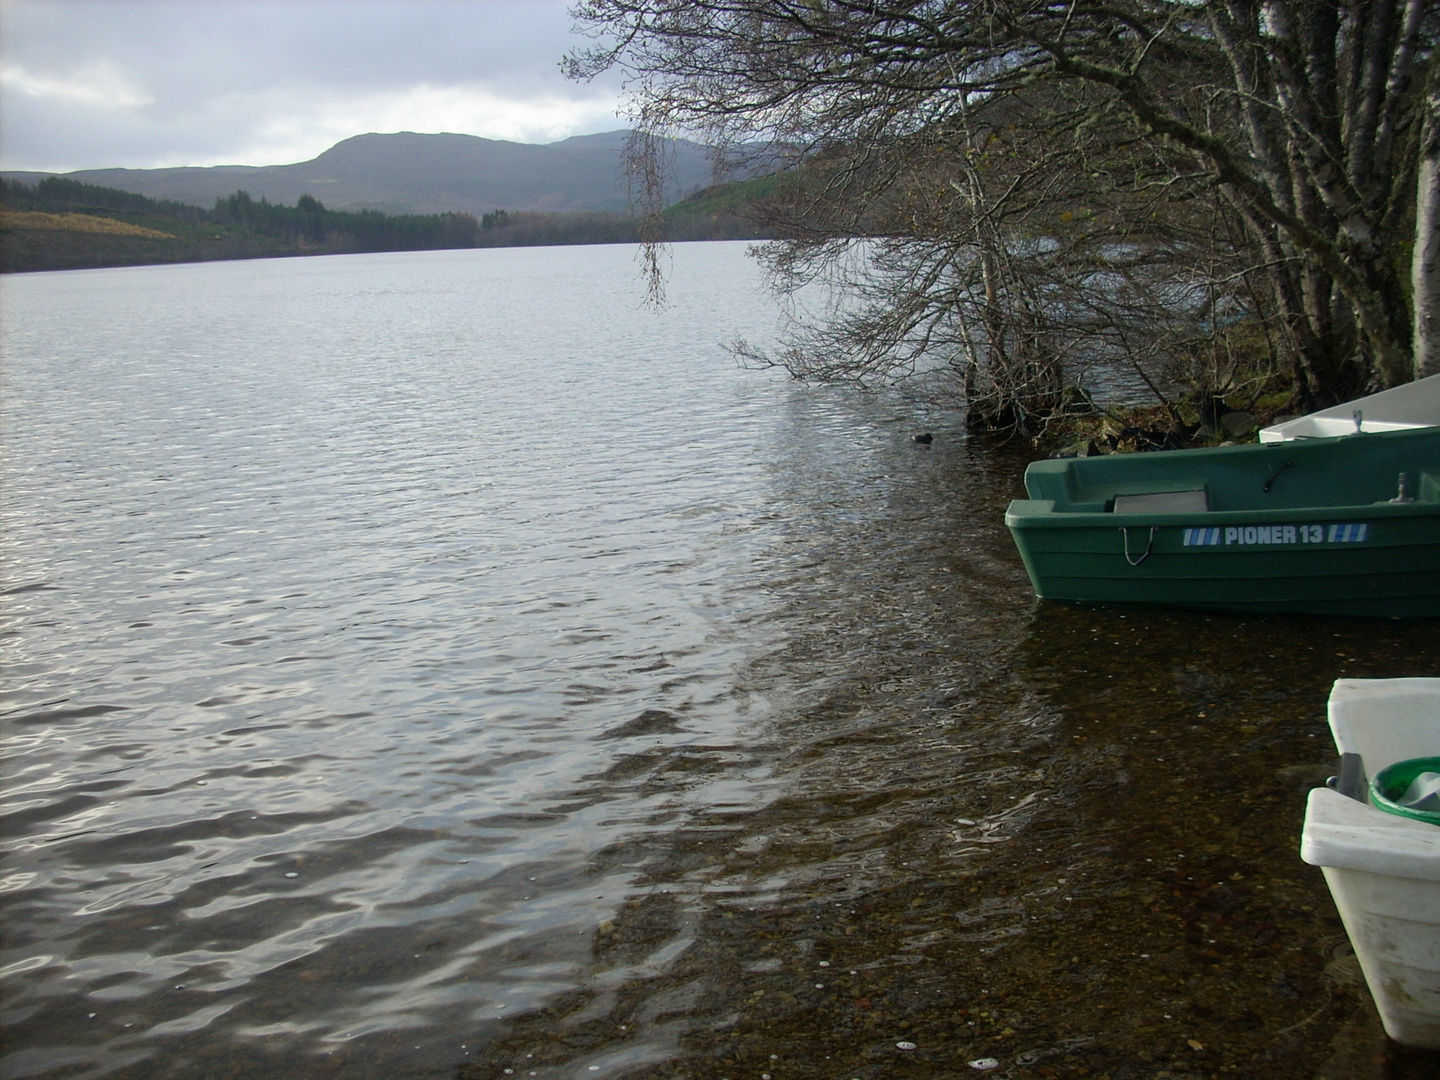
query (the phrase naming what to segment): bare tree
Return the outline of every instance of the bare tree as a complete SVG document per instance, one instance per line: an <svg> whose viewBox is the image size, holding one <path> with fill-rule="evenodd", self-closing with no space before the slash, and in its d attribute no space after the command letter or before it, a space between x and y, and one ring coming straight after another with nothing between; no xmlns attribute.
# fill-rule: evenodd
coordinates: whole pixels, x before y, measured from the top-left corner
<svg viewBox="0 0 1440 1080"><path fill-rule="evenodd" d="M796 375L869 383L901 378L926 380L929 394L948 390L967 404L972 426L1030 428L1067 402L1069 385L1088 367L1139 386L1177 380L1208 389L1228 388L1233 372L1220 372L1211 356L1243 331L1252 333L1261 308L1245 299L1257 273L1246 264L1239 219L1200 179L1177 171L1172 152L1155 155L1111 103L1089 91L1059 102L1045 89L1034 89L973 106L959 117L962 125L935 125L888 144L884 154L850 148L819 154L768 202L769 227L793 239L761 253L784 291L798 291L816 278L838 277L845 303L828 320L803 325L780 359ZM1239 327L1236 313L1249 309L1253 317Z"/></svg>
<svg viewBox="0 0 1440 1080"><path fill-rule="evenodd" d="M576 78L617 66L628 75L634 122L645 134L680 132L805 163L791 197L792 240L772 256L772 266L793 284L839 263L857 236L869 237L870 273L851 279L860 301L796 347L787 361L809 375L884 377L946 369L973 395L1008 398L989 412L1048 407L1058 360L1118 349L1147 374L1188 354L1226 352L1241 321L1293 375L1300 400L1323 405L1366 387L1393 385L1435 365L1436 34L1440 10L1422 0L1115 0L1103 3L986 0L586 0L574 14L597 44L567 61Z"/></svg>

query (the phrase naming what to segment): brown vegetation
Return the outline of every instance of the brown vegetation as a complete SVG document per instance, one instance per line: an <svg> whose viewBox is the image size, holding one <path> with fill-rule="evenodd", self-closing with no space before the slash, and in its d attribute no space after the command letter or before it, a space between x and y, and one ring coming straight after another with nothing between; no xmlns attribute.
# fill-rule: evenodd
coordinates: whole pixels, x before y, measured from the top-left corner
<svg viewBox="0 0 1440 1080"><path fill-rule="evenodd" d="M9 231L31 230L91 233L102 235L141 237L170 240L176 239L172 234L110 218L74 213L51 213L32 211L5 210L0 210L0 230Z"/></svg>

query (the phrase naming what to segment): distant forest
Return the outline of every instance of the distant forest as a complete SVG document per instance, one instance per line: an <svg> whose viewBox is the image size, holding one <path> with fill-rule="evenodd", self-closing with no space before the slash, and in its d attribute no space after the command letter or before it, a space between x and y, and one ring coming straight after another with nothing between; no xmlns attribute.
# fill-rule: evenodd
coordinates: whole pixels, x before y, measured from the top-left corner
<svg viewBox="0 0 1440 1080"><path fill-rule="evenodd" d="M642 232L639 218L608 213L544 213L497 210L477 220L472 214L388 215L375 210L341 211L329 209L311 195L302 195L293 208L254 198L242 190L220 199L209 209L52 176L33 185L0 180L0 271L33 271L178 262L368 252L637 242ZM722 206L701 198L687 201L668 213L670 238L683 240L759 238L762 234L729 200Z"/></svg>

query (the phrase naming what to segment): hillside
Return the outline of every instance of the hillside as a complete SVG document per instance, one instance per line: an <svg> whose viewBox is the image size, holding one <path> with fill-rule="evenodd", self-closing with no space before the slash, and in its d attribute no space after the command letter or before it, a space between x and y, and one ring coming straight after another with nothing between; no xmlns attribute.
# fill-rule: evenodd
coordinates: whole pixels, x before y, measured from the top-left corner
<svg viewBox="0 0 1440 1080"><path fill-rule="evenodd" d="M602 212L550 213L496 210L477 216L466 213L388 215L376 210L333 210L307 193L288 206L240 192L218 199L210 209L79 182L67 177L46 177L35 183L0 181L0 271L11 272L286 256L464 248L637 242L642 222L628 215ZM673 240L758 238L763 235L743 212L743 202L715 188L704 198L686 200L681 211L667 215Z"/></svg>
<svg viewBox="0 0 1440 1080"><path fill-rule="evenodd" d="M202 207L241 190L275 204L292 205L303 195L311 195L335 210L376 210L389 214L487 213L497 209L554 213L587 212L627 213L630 189L624 171L623 153L626 131L574 137L548 145L523 144L456 134L363 134L344 140L310 161L280 166L230 166L153 169L96 169L64 174L74 181ZM666 202L672 202L714 182L708 152L698 144L676 139L672 144L672 176ZM49 174L4 173L4 178L32 184Z"/></svg>

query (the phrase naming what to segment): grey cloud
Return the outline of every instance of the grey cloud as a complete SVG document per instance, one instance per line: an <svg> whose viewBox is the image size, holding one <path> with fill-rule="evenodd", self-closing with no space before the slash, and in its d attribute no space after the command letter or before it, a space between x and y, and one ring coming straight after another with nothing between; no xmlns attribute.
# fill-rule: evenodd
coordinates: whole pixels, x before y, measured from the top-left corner
<svg viewBox="0 0 1440 1080"><path fill-rule="evenodd" d="M93 166L227 160L227 146L239 153L264 141L268 130L295 124L337 102L403 93L419 86L460 88L510 99L550 98L580 102L614 94L614 86L585 86L567 82L557 68L562 55L582 41L571 34L566 2L272 2L268 0L213 0L182 3L135 0L96 3L79 0L11 0L0 7L0 56L10 77L0 98L0 155L6 168ZM73 81L101 72L148 101L125 109L53 95L34 96L13 80L17 70L30 80ZM588 124L585 131L619 127L614 117Z"/></svg>

